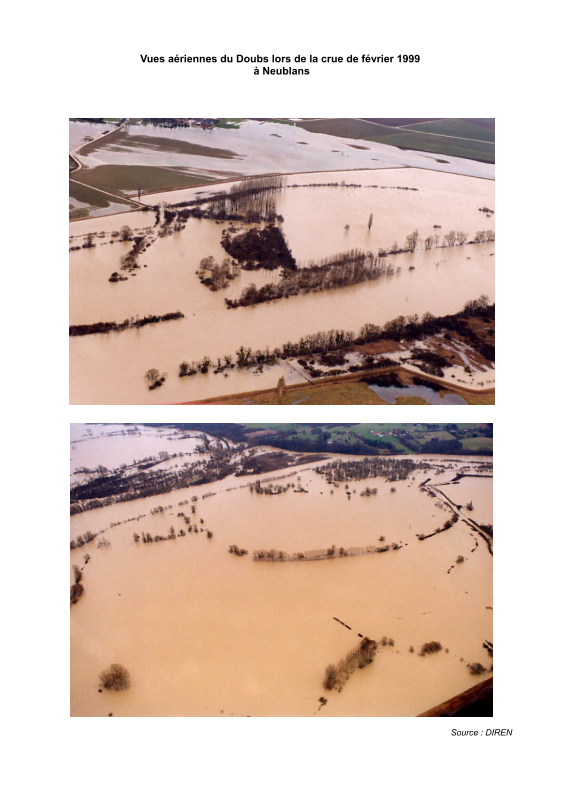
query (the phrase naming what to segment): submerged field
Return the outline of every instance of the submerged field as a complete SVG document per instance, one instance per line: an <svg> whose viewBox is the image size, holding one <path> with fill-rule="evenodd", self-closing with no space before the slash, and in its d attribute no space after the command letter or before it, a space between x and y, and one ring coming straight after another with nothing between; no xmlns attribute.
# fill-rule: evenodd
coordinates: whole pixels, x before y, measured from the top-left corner
<svg viewBox="0 0 563 803"><path fill-rule="evenodd" d="M241 344L255 349L272 349L320 331L340 329L357 333L363 324L383 325L397 316L448 315L459 312L467 301L483 295L494 301L494 242L425 249L422 241L461 230L471 238L481 229L494 230L494 181L406 167L398 170L364 170L287 176L285 189L276 197L276 211L284 220L279 226L296 262L301 266L353 249L375 253L403 244L410 233L417 230L420 242L414 251L387 256L392 273L354 285L298 295L257 305L228 309L224 300L240 298L252 284L259 288L282 281L282 269L242 270L227 286L214 292L196 275L202 259L210 257L220 263L227 255L220 241L230 223L209 219L190 219L176 231L163 225L163 219L153 211L125 213L95 220L72 222L70 229L70 324L76 326L182 312L182 319L124 331L70 338L71 403L164 403L187 402L275 387L282 375L288 385L309 379L295 360L276 361L255 367L178 377L180 362L198 362L207 356L213 361L235 353ZM470 388L494 388L493 363L465 356L466 343L459 342L457 359L447 377ZM193 188L143 197L153 205L188 203L234 186L230 182L200 190ZM131 274L120 272L132 242L123 242L118 233L125 224L149 243L138 258L139 269ZM166 375L166 382L151 393L144 375L151 367ZM90 234L92 247L84 247Z"/></svg>
<svg viewBox="0 0 563 803"><path fill-rule="evenodd" d="M331 483L318 471L335 459L243 476L232 475L206 484L88 510L71 516L71 538L90 532L100 534L85 546L71 550L70 561L83 569L83 595L71 609L71 714L80 716L415 716L489 677L490 660L482 642L492 640L492 556L485 541L463 518L471 514L479 524L492 525L492 459L418 455L406 478L389 481L385 476ZM91 481L100 463L110 472L155 455L160 466L129 468L130 476L214 459L230 448L235 460L293 460L291 454L261 447L253 451L197 434L181 439L176 431L118 425L72 425L71 480L74 488ZM374 662L353 674L340 693L323 689L324 670L355 648L364 636L379 642ZM335 559L268 562L253 559L253 550L276 549L287 553L394 544L398 547L379 554L362 554ZM423 540L416 538L442 528L453 512L443 501L418 487L424 480L474 510L446 530ZM120 692L98 691L98 674L112 663L122 663L131 674L131 688ZM177 537L162 542L134 542L134 533L168 534L172 526ZM286 489L274 495L249 490L258 479L263 489L272 483ZM436 654L418 655L423 645L437 640L443 647ZM469 663L481 663L487 672L477 679L468 668ZM187 516L198 528L180 536ZM249 554L235 555L227 548L234 543ZM461 473L478 475L444 485ZM110 545L95 547L103 537Z"/></svg>
<svg viewBox="0 0 563 803"><path fill-rule="evenodd" d="M302 120L295 123L288 120L237 119L223 121L211 131L196 127L168 127L130 118L116 130L114 123L85 123L71 120L69 124L69 150L80 159L81 166L75 177L82 183L120 195L143 193L208 184L223 179L264 174L399 167L409 166L489 178L494 176L494 156L494 143L478 141L494 137L494 132L457 120L422 123L422 128L391 127L359 119ZM432 125L445 127L446 136L436 134ZM459 133L449 137L449 129Z"/></svg>

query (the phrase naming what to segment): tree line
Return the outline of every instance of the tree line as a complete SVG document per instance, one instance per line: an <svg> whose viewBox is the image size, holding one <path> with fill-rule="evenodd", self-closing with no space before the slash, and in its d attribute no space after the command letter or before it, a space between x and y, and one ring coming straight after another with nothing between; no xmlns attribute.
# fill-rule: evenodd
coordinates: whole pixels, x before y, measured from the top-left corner
<svg viewBox="0 0 563 803"><path fill-rule="evenodd" d="M467 323L467 319L477 315L492 321L495 315L495 305L490 305L488 297L484 295L478 299L468 302L459 313L438 317L429 312L422 315L399 316L383 325L364 324L358 332L336 329L327 330L304 336L295 342L289 341L280 347L255 350L248 346L240 345L234 355L230 354L218 358L214 361L208 356L199 361L189 363L185 361L180 364L179 373L180 377L209 372L210 367L215 366L217 372L231 369L235 367L243 368L263 364L273 363L277 360L295 358L313 354L334 351L342 348L376 342L381 340L410 341L437 334L445 328L467 337L475 349L488 359L494 359L494 347L489 345L476 334Z"/></svg>
<svg viewBox="0 0 563 803"><path fill-rule="evenodd" d="M159 315L147 315L142 317L134 316L120 323L114 322L99 322L91 324L75 325L69 326L69 336L80 336L103 333L124 331L128 329L141 328L147 325L167 321L181 319L185 317L183 313L178 311Z"/></svg>
<svg viewBox="0 0 563 803"><path fill-rule="evenodd" d="M383 553L393 550L400 550L402 546L394 542L391 544L387 544L383 546L369 545L360 547L338 547L335 545L325 549L307 550L290 553L282 550L271 549L267 550L261 549L253 551L253 560L259 562L280 562L311 561L349 557Z"/></svg>
<svg viewBox="0 0 563 803"><path fill-rule="evenodd" d="M239 299L225 299L226 306L231 309L241 306L253 306L258 304L311 292L318 292L353 285L391 275L395 272L395 268L387 262L371 253L356 249L347 252L336 254L306 267L300 267L296 270L284 270L282 278L279 282L266 284L259 289L253 284L244 289Z"/></svg>

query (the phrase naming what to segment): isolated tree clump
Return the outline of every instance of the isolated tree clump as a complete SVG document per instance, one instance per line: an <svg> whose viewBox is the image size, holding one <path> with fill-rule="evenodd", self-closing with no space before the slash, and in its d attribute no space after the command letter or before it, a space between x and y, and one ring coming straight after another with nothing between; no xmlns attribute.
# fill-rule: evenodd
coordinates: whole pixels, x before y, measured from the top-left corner
<svg viewBox="0 0 563 803"><path fill-rule="evenodd" d="M433 642L428 642L423 645L419 654L424 657L427 654L432 654L441 651L443 648L440 642L432 641Z"/></svg>
<svg viewBox="0 0 563 803"><path fill-rule="evenodd" d="M487 671L485 667L481 663L475 662L477 663L471 663L467 665L472 675L481 675Z"/></svg>
<svg viewBox="0 0 563 803"><path fill-rule="evenodd" d="M71 605L76 604L81 597L84 591L84 588L81 583L77 582L70 587L70 601Z"/></svg>
<svg viewBox="0 0 563 803"><path fill-rule="evenodd" d="M359 645L348 653L345 657L339 661L337 665L329 664L325 669L325 675L323 683L323 687L329 691L335 689L341 691L343 686L356 669L360 669L372 663L377 649L377 643L367 637L363 637Z"/></svg>
<svg viewBox="0 0 563 803"><path fill-rule="evenodd" d="M101 687L110 690L118 691L127 689L130 685L130 673L123 665L115 663L108 668L99 673L99 678Z"/></svg>

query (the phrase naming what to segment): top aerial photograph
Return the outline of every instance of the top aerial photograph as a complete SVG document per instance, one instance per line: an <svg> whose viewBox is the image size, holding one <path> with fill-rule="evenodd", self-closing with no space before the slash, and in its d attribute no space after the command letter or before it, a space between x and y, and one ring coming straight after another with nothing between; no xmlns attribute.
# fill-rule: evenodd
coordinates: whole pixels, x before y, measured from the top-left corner
<svg viewBox="0 0 563 803"><path fill-rule="evenodd" d="M69 294L70 404L486 405L495 403L495 118L70 118L69 123Z"/></svg>

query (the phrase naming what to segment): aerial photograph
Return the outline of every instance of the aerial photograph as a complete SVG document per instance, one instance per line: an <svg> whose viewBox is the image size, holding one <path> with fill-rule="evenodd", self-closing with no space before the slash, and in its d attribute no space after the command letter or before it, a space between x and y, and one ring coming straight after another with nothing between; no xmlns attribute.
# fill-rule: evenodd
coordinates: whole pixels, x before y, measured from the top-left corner
<svg viewBox="0 0 563 803"><path fill-rule="evenodd" d="M488 423L406 424L183 423L179 424L73 423L70 427L70 714L75 717L493 717L493 425Z"/></svg>
<svg viewBox="0 0 563 803"><path fill-rule="evenodd" d="M70 403L75 404L260 404L491 405L495 399L495 118L70 118L69 123L69 297Z"/></svg>

